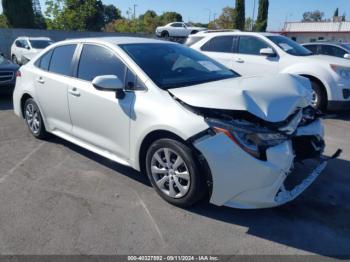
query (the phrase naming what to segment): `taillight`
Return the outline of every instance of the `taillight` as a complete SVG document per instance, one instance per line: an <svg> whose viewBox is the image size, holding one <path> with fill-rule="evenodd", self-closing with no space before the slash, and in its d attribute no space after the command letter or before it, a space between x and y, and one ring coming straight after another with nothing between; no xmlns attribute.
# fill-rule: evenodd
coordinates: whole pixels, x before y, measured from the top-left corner
<svg viewBox="0 0 350 262"><path fill-rule="evenodd" d="M16 77L21 77L21 72L18 70L16 73Z"/></svg>

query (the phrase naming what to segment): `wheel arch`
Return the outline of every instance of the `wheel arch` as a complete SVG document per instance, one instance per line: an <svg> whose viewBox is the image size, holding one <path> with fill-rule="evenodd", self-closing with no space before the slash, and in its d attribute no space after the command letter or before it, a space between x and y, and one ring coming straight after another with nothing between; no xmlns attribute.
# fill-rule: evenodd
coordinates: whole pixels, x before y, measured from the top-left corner
<svg viewBox="0 0 350 262"><path fill-rule="evenodd" d="M25 118L24 111L24 106L26 101L31 98L33 99L33 98L30 94L26 93L24 93L21 98L20 101L20 105L21 115L24 119Z"/></svg>
<svg viewBox="0 0 350 262"><path fill-rule="evenodd" d="M173 139L183 143L193 150L194 156L195 156L201 170L204 173L208 187L209 192L209 196L211 196L212 190L212 185L213 181L209 165L204 157L194 146L192 142L192 138L185 140L176 134L170 131L166 130L154 130L146 135L142 141L139 152L138 161L139 166L141 173L146 173L146 167L145 162L147 151L151 144L157 140L167 138Z"/></svg>
<svg viewBox="0 0 350 262"><path fill-rule="evenodd" d="M322 91L324 96L325 96L327 102L329 99L329 97L327 89L325 84L318 78L312 75L306 74L300 74L300 76L307 78L312 82L313 82L317 83L320 87Z"/></svg>

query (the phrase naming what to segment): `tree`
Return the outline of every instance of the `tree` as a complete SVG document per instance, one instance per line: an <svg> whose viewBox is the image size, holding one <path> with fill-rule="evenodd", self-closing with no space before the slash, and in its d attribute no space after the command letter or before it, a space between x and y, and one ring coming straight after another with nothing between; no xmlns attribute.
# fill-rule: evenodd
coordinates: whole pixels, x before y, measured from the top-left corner
<svg viewBox="0 0 350 262"><path fill-rule="evenodd" d="M238 29L243 31L245 27L245 0L236 0L235 12L234 17L234 22L236 29Z"/></svg>
<svg viewBox="0 0 350 262"><path fill-rule="evenodd" d="M1 14L0 17L0 28L8 28L8 22L5 15L3 14Z"/></svg>
<svg viewBox="0 0 350 262"><path fill-rule="evenodd" d="M31 28L35 27L34 24L34 16L33 5L32 0L2 0L3 12L7 19L9 27L20 28Z"/></svg>
<svg viewBox="0 0 350 262"><path fill-rule="evenodd" d="M143 29L144 32L149 33L153 33L156 27L160 25L160 21L158 16L156 12L152 10L149 10L144 13L144 14L139 16L139 20Z"/></svg>
<svg viewBox="0 0 350 262"><path fill-rule="evenodd" d="M161 24L165 25L166 24L173 22L183 22L182 15L176 12L165 12L159 17L160 19Z"/></svg>
<svg viewBox="0 0 350 262"><path fill-rule="evenodd" d="M269 0L259 0L259 5L258 14L256 22L254 26L254 31L259 32L265 32L267 28L268 22L268 14L269 4Z"/></svg>
<svg viewBox="0 0 350 262"><path fill-rule="evenodd" d="M100 31L105 25L105 18L104 7L101 0L46 0L46 15L49 19L48 24L49 29L73 30L80 31Z"/></svg>
<svg viewBox="0 0 350 262"><path fill-rule="evenodd" d="M316 22L323 21L324 13L318 10L314 10L316 11L311 11L311 12L309 11L304 13L303 16L303 20L301 21L306 22Z"/></svg>
<svg viewBox="0 0 350 262"><path fill-rule="evenodd" d="M222 13L214 23L215 27L218 27L222 29L234 29L235 27L235 17L236 13L234 8L229 7L225 7L224 9L223 7ZM210 26L212 26L211 24Z"/></svg>
<svg viewBox="0 0 350 262"><path fill-rule="evenodd" d="M111 4L112 5L104 5L104 21L106 25L114 20L120 19L122 18L120 9Z"/></svg>
<svg viewBox="0 0 350 262"><path fill-rule="evenodd" d="M338 17L339 15L339 8L336 8L335 12L334 13L333 17Z"/></svg>

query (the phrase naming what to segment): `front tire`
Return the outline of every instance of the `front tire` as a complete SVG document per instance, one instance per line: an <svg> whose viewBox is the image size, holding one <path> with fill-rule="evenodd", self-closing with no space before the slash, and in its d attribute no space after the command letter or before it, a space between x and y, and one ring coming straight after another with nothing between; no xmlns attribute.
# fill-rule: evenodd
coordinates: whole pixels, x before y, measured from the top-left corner
<svg viewBox="0 0 350 262"><path fill-rule="evenodd" d="M38 106L32 98L28 98L30 99L27 99L24 105L24 114L27 126L34 137L40 139L44 139L48 137L48 134L45 128L41 113Z"/></svg>
<svg viewBox="0 0 350 262"><path fill-rule="evenodd" d="M178 141L171 139L161 139L154 142L147 151L146 160L146 168L147 174L152 185L156 191L163 199L172 204L181 207L188 207L195 204L202 199L207 191L205 180L205 177L201 175L198 164L192 151L188 146Z"/></svg>
<svg viewBox="0 0 350 262"><path fill-rule="evenodd" d="M317 82L312 81L311 83L313 91L312 107L314 107L314 108L322 111L326 110L327 98L327 97L322 88Z"/></svg>

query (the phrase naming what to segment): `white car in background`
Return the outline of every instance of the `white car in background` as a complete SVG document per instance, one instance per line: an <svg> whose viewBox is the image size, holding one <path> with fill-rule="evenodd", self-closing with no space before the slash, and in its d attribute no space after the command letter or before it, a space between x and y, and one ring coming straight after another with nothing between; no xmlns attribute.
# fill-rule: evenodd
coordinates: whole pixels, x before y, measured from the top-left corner
<svg viewBox="0 0 350 262"><path fill-rule="evenodd" d="M119 163L147 173L151 183L158 194L168 202L182 207L192 205L208 194L212 204L241 208L261 208L278 206L295 199L318 177L327 164L328 159L321 158L324 149L323 126L316 111L310 106L311 92L310 82L303 77L281 74L277 76L244 78L203 54L179 44L151 39L124 37L68 40L55 44L20 69L13 97L15 114L26 121L31 133L39 139L51 133ZM296 163L310 158L315 159L314 171L298 172L306 179L291 183L296 174L292 172Z"/></svg>
<svg viewBox="0 0 350 262"><path fill-rule="evenodd" d="M11 58L13 62L17 64L22 65L26 63L32 59L40 52L48 46L52 44L53 42L50 38L44 37L18 37L13 43L11 47Z"/></svg>
<svg viewBox="0 0 350 262"><path fill-rule="evenodd" d="M156 35L159 37L167 38L168 37L187 37L191 34L195 34L201 31L207 30L206 28L200 27L196 27L189 23L179 22L173 22L161 27L157 27L156 30Z"/></svg>
<svg viewBox="0 0 350 262"><path fill-rule="evenodd" d="M274 75L278 73L285 73L303 76L310 80L314 91L313 96L313 106L323 110L327 109L329 110L350 109L350 61L340 58L321 55L315 55L307 49L286 37L276 34L266 33L236 32L201 32L188 38L187 45L196 50L200 51L237 72L243 76L264 75ZM280 88L285 88L282 84Z"/></svg>

